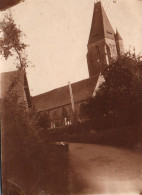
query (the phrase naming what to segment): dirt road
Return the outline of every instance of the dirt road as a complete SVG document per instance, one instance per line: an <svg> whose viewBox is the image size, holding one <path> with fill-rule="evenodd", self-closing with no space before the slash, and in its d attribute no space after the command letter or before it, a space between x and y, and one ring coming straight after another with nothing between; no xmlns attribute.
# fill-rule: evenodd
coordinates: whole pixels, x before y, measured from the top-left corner
<svg viewBox="0 0 142 195"><path fill-rule="evenodd" d="M142 190L142 154L134 152L128 150L124 150L113 147L94 145L96 144L92 144L71 143L69 146L69 158L71 170L70 175L70 191L74 192L78 194L110 194L139 194Z"/></svg>

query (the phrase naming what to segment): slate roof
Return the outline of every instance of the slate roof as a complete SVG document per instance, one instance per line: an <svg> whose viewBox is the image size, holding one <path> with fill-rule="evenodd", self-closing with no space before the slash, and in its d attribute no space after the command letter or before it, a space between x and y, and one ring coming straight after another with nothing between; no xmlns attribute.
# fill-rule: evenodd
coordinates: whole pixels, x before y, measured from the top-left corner
<svg viewBox="0 0 142 195"><path fill-rule="evenodd" d="M114 35L115 34L113 29L108 18L104 9L101 3L101 1L96 3L95 2L94 9L94 10L92 22L90 34L88 44L90 44L103 39L105 38L109 38L110 39L115 40Z"/></svg>
<svg viewBox="0 0 142 195"><path fill-rule="evenodd" d="M67 85L62 87L61 87L45 93L32 97L32 105L35 105L35 108L39 111L41 111L51 109L71 103L69 88L69 86ZM98 76L96 76L74 83L71 84L72 88L73 95L74 99L74 102L85 100L92 96L97 82L98 80Z"/></svg>

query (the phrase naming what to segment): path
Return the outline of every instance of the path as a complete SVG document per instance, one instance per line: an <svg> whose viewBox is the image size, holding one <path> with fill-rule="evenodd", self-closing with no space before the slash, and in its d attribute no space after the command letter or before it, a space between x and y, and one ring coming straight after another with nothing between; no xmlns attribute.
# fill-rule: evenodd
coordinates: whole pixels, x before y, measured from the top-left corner
<svg viewBox="0 0 142 195"><path fill-rule="evenodd" d="M69 146L69 155L71 171L70 176L71 183L70 188L77 193L90 194L98 194L102 193L107 194L139 194L142 189L142 154L135 153L128 150L124 150L113 147L94 145L96 144L92 144L70 143Z"/></svg>

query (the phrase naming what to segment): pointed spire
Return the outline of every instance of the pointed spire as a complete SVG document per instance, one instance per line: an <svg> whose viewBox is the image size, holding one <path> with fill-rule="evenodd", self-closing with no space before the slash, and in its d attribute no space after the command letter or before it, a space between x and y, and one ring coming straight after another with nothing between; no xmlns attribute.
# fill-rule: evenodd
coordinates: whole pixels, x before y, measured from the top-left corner
<svg viewBox="0 0 142 195"><path fill-rule="evenodd" d="M115 38L118 40L123 40L119 33L117 28L116 27L116 31Z"/></svg>
<svg viewBox="0 0 142 195"><path fill-rule="evenodd" d="M94 7L94 11L93 16L91 29L89 39L88 44L90 44L103 39L106 38L108 38L114 40L114 34L115 34L113 29L111 25L104 9L101 3L101 1L99 1L95 3Z"/></svg>

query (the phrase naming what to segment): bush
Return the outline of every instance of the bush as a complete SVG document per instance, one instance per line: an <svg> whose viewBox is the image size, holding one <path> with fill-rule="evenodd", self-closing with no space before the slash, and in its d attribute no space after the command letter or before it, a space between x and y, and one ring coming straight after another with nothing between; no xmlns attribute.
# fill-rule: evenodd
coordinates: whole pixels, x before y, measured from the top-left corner
<svg viewBox="0 0 142 195"><path fill-rule="evenodd" d="M125 119L126 125L130 124L132 128L134 126L135 126L141 122L142 108L142 70L141 72L142 66L142 62L141 62L136 58L137 57L124 55L120 58L119 58L111 64L107 66L105 71L104 72L105 81L100 87L95 97L94 97L88 102L88 106L90 111L90 115L93 119L95 117L97 118L101 116L111 116L113 121L113 119L118 120L117 124Z"/></svg>

